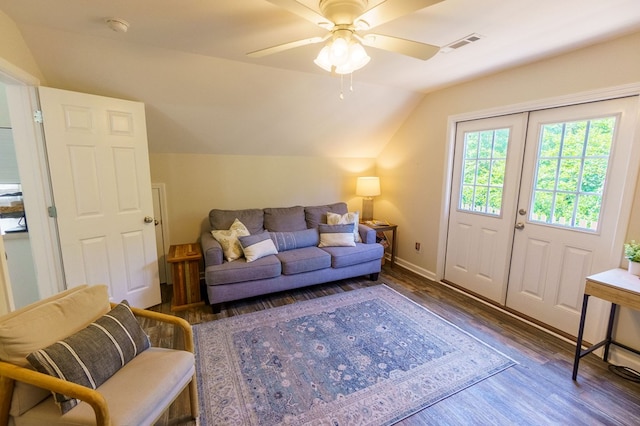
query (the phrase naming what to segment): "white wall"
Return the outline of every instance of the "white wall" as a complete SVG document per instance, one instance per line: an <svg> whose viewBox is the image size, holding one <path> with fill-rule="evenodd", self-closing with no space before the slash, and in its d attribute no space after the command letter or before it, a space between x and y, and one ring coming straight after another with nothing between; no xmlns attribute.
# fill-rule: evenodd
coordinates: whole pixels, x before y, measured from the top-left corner
<svg viewBox="0 0 640 426"><path fill-rule="evenodd" d="M351 211L361 209L361 198L355 196L356 177L371 174L374 169L375 159L304 157L234 156L192 154L158 154L150 153L151 181L166 184L170 235L170 244L197 242L201 232L208 226L208 213L213 208L232 209L318 205L342 201L347 202Z"/></svg>
<svg viewBox="0 0 640 426"><path fill-rule="evenodd" d="M640 44L640 32L624 37L448 88L428 94L422 102L389 143L377 159L377 174L381 176L383 200L376 200L376 212L399 224L399 240L398 254L400 258L426 271L434 273L436 269L439 222L442 208L441 204L448 116L593 90L640 82L640 56L637 51ZM628 233L629 238L640 240L640 194L637 194ZM422 242L422 252L416 253L413 246L416 241Z"/></svg>

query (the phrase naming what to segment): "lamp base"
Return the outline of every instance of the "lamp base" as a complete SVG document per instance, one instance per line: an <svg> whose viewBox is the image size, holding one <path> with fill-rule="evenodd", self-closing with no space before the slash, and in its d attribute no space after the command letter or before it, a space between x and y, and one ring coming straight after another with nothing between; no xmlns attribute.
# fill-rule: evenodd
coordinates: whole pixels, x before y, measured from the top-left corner
<svg viewBox="0 0 640 426"><path fill-rule="evenodd" d="M363 201L361 217L362 222L363 221L368 221L373 220L373 198L364 198Z"/></svg>

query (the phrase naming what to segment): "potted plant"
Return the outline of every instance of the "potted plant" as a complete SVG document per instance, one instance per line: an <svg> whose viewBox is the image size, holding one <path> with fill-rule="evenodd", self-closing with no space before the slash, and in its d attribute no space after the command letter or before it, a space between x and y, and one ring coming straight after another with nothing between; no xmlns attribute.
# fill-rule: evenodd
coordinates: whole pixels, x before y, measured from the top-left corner
<svg viewBox="0 0 640 426"><path fill-rule="evenodd" d="M628 269L631 274L640 276L640 243L636 243L636 240L632 240L628 243L624 244L624 254L625 258L629 261Z"/></svg>

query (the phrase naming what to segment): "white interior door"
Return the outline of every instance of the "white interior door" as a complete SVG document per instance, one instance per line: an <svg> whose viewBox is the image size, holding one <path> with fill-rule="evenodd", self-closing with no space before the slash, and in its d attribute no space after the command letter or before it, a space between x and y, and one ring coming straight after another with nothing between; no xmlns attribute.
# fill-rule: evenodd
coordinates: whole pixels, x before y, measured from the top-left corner
<svg viewBox="0 0 640 426"><path fill-rule="evenodd" d="M620 223L624 191L629 174L635 176L638 164L631 164L632 143L636 122L637 97L532 112L530 117L518 210L518 228L515 233L507 300L507 306L572 335L577 333L586 276L619 265L622 247L620 240L626 229L626 222Z"/></svg>
<svg viewBox="0 0 640 426"><path fill-rule="evenodd" d="M520 179L527 113L457 123L456 139L451 200L444 279L461 286L477 294L502 304L505 300L512 238Z"/></svg>
<svg viewBox="0 0 640 426"><path fill-rule="evenodd" d="M39 91L52 185L57 214L57 221L66 283L69 288L83 283L108 285L111 298L117 302L125 298L134 306L146 308L161 302L156 251L144 105L140 103L41 87Z"/></svg>

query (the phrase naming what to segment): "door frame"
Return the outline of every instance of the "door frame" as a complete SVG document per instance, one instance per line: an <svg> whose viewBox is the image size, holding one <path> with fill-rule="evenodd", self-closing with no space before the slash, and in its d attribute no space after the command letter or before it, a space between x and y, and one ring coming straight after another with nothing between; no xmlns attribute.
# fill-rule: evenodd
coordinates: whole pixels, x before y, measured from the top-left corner
<svg viewBox="0 0 640 426"><path fill-rule="evenodd" d="M53 205L42 129L40 125L34 121L33 113L40 108L36 88L41 84L38 79L0 57L0 81L6 84L7 100L9 108L14 139L22 141L15 144L16 154L23 191L30 195L24 199L25 208L29 216L30 239L40 298L45 298L65 289L55 218L49 217L47 208ZM0 273L0 312L4 306L10 308L14 306L10 290L10 282ZM1 256L6 255L2 249Z"/></svg>
<svg viewBox="0 0 640 426"><path fill-rule="evenodd" d="M159 227L161 227L163 236L163 256L158 258L158 266L161 267L161 262L166 272L166 284L169 285L173 283L172 276L169 264L166 260L170 248L169 233L168 207L166 197L166 187L165 183L151 183L152 190L158 190L159 201L161 212L159 219L154 213L155 219L160 221Z"/></svg>
<svg viewBox="0 0 640 426"><path fill-rule="evenodd" d="M537 100L499 107L448 116L446 145L445 149L443 185L441 201L442 205L439 228L435 280L441 282L444 277L444 272L449 216L451 208L452 177L454 158L457 122L487 118L496 116L559 107L569 106L582 103L601 101L620 97L640 95L640 83L634 83L589 91L568 95ZM620 253L611 253L611 268L619 267L622 259L622 249L629 223L635 187L638 177L637 168L634 176L626 181L623 191L623 202L619 216L622 220L618 222L613 245L621 248ZM599 336L603 335L608 316L608 303L595 303L590 307L589 315ZM629 161L639 163L640 159L640 125L637 126L632 143L631 154Z"/></svg>

